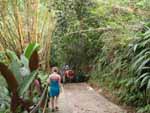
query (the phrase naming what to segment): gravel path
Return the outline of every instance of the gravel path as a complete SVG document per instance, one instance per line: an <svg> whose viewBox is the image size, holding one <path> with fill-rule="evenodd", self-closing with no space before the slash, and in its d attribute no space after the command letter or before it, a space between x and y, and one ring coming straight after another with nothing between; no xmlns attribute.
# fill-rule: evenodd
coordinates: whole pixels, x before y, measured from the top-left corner
<svg viewBox="0 0 150 113"><path fill-rule="evenodd" d="M60 111L59 111L55 113L125 113L127 112L123 110L119 107L106 99L106 98L94 91L94 89L90 87L90 86L85 83L77 83L73 84L66 84L63 89L62 93L61 93L59 101Z"/></svg>

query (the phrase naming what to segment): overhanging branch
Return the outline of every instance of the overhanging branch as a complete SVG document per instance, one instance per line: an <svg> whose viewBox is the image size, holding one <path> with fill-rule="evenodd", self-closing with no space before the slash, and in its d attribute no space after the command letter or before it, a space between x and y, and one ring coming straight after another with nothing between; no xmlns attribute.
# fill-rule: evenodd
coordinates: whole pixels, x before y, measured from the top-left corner
<svg viewBox="0 0 150 113"><path fill-rule="evenodd" d="M67 36L79 33L94 32L102 32L115 31L120 31L120 28L116 28L108 27L101 27L103 28L99 28L93 29L83 30L72 32L66 34L65 36Z"/></svg>
<svg viewBox="0 0 150 113"><path fill-rule="evenodd" d="M148 11L137 8L131 7L125 7L117 5L113 5L112 8L114 13L119 12L123 12L130 13L142 16L148 16L149 17L150 16L150 12Z"/></svg>

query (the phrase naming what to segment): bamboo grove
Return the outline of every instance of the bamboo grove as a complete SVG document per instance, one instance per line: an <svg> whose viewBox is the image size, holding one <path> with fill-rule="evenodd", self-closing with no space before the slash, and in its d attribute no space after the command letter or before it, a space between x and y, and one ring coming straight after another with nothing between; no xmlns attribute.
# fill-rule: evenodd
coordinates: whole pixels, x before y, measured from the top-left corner
<svg viewBox="0 0 150 113"><path fill-rule="evenodd" d="M47 77L45 71L48 72L50 65L56 65L60 67L67 64L74 69L77 76L81 70L84 74L82 76L78 76L78 81L84 81L86 77L89 79L88 83L100 86L101 88L105 89L118 99L118 103L127 106L132 106L137 113L150 113L150 4L149 0L0 0L0 61L5 65L0 65L6 67L9 72L15 76L18 86L17 94L17 98L24 102L27 100L32 100L32 104L39 99L40 92L36 98L29 98L33 85L32 83L34 79L39 78L42 82L42 88ZM0 89L4 91L4 93L0 93L0 107L4 109L5 113L9 113L11 106L9 103L13 100L10 96L13 91L9 91L9 87L2 77L0 79ZM40 65L35 70L37 71L29 70L32 63L36 65L34 58L31 57L35 49L37 53L36 55ZM23 83L24 76L19 77L20 72L17 71L22 67L26 69L26 74L30 76L25 76L27 82ZM19 96L23 96L23 99L20 99ZM16 110L23 110L18 107ZM23 86L23 90L19 89ZM5 84L3 88L1 85Z"/></svg>
<svg viewBox="0 0 150 113"><path fill-rule="evenodd" d="M53 30L54 30L55 26L54 14L48 10L47 5L48 7L48 3L47 1L33 0L27 0L29 1L23 0L12 0L14 1L8 0L1 0L0 3L1 12L0 13L0 23L1 21L0 28L0 38L1 48L5 49L9 49L14 51L19 55L22 53L24 48L30 43L35 42L40 44L41 48L43 48L44 49L40 51L41 57L41 63L44 63L44 68L48 68L49 64L46 62L50 62L49 56L49 52L52 34ZM44 51L47 50L49 51Z"/></svg>

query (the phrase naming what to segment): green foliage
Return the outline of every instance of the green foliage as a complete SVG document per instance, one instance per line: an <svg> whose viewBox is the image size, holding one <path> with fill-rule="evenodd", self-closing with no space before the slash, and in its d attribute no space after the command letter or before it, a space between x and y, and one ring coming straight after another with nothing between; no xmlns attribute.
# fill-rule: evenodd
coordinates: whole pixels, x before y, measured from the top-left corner
<svg viewBox="0 0 150 113"><path fill-rule="evenodd" d="M141 108L136 112L138 113L148 113L150 110L150 104L147 105Z"/></svg>
<svg viewBox="0 0 150 113"><path fill-rule="evenodd" d="M149 94L150 94L149 90L150 86L150 39L149 41L150 37L150 30L149 32L150 26L146 26L141 36L141 39L138 40L135 45L137 46L134 52L135 55L133 59L134 64L133 62L132 67L136 79L135 81L135 85L138 90L138 92L143 94L144 102L145 104L149 104L150 103L150 99ZM145 112L146 110L148 108L145 108ZM150 23L146 24L149 25L149 24Z"/></svg>
<svg viewBox="0 0 150 113"><path fill-rule="evenodd" d="M14 60L13 59L9 66L10 69L16 78L19 84L22 82L22 77L20 71L21 64L17 62Z"/></svg>
<svg viewBox="0 0 150 113"><path fill-rule="evenodd" d="M91 9L95 7L96 5L97 4L93 1L87 0L64 0L60 1L54 1L50 3L50 10L54 10L56 12L57 20L57 27L53 36L52 51L52 56L55 56L55 61L53 59L50 61L54 61L52 64L57 64L61 65L68 64L76 70L77 70L84 67L89 65L92 60L100 49L98 48L101 48L101 40L99 40L99 36L101 35L101 32L96 32L90 33L90 29L98 28L100 26L99 17L91 13ZM80 32L80 30L88 30L85 32ZM55 62L58 61L59 61L59 63ZM88 59L90 60L85 60Z"/></svg>
<svg viewBox="0 0 150 113"><path fill-rule="evenodd" d="M19 59L15 52L12 51L7 49L6 52L7 56L8 55L10 59L10 61L14 61L19 63Z"/></svg>
<svg viewBox="0 0 150 113"><path fill-rule="evenodd" d="M23 55L21 55L20 58L21 62L26 69L30 68L29 67L29 62L28 58Z"/></svg>
<svg viewBox="0 0 150 113"><path fill-rule="evenodd" d="M36 70L35 72L32 72L28 77L27 75L24 79L24 82L20 85L19 89L19 93L20 95L24 95L25 92L26 94L26 92L29 88L30 86L33 82L37 74Z"/></svg>
<svg viewBox="0 0 150 113"><path fill-rule="evenodd" d="M26 47L24 52L24 56L29 60L33 52L39 48L39 44L35 43L32 43L30 44Z"/></svg>
<svg viewBox="0 0 150 113"><path fill-rule="evenodd" d="M47 81L49 74L48 76L48 72L47 74L46 72L41 70L42 71L38 71L38 75L37 75L39 79L40 77L41 82L43 86L47 84L46 80Z"/></svg>
<svg viewBox="0 0 150 113"><path fill-rule="evenodd" d="M7 80L7 84L11 85L15 82L15 83L18 84L19 82L19 84L18 88L15 88L16 93L20 95L18 96L22 96L22 99L27 99L29 88L33 83L33 82L37 76L38 72L37 70L34 71L30 73L31 72L24 72L26 71L30 71L28 70L29 68L29 63L31 63L31 60L29 60L33 57L31 57L35 51L39 48L39 45L35 43L36 44L29 44L24 53L24 54L21 55L20 60L18 57L15 52L8 50L7 50L5 55L7 55L10 61L9 61L8 65L10 70L13 74L15 78L13 78L17 80L16 82L14 80L14 82L12 81ZM4 109L4 111L8 108L10 108L10 101L11 99L10 94L12 94L11 90L11 88L9 92L7 89L7 85L6 86L2 85L0 85L0 89L4 91L1 91L0 96L0 101L1 103L1 96L3 96L2 99L3 104L0 103L2 107L3 107L2 112ZM6 75L4 76L8 76L4 78L8 78L10 77L7 77L11 75ZM8 91L7 94L5 93L6 89ZM6 96L6 99L3 97ZM12 88L14 88L13 85ZM7 100L8 98L9 100L9 101ZM3 71L5 72L4 69ZM16 101L18 101L17 99ZM13 102L12 104L14 104ZM1 87L2 86L2 89ZM3 100L4 99L6 100Z"/></svg>
<svg viewBox="0 0 150 113"><path fill-rule="evenodd" d="M40 42L43 47L44 47L42 51L47 51L42 53L42 57L49 58L49 45L52 44L51 55L51 65L60 65L68 64L76 70L92 66L94 70L88 74L92 76L90 80L108 88L115 94L119 96L120 100L129 105L133 105L140 108L139 113L149 112L149 107L150 99L149 95L150 81L150 35L149 10L150 2L147 0L79 0L51 0L48 5L46 0L39 0L40 4L36 11L33 11L31 7L26 4L28 1L17 0L13 1L1 2L0 8L4 10L0 14L0 37L2 37L0 42L3 47L11 49L4 52L0 52L0 61L3 61L9 65L9 67L16 76L18 82L21 84L19 90L20 96L23 96L27 92L29 87L36 76L36 72L32 72L24 75L19 72L20 68L27 70L29 70L29 63L32 53L39 48L39 45L35 43L29 45L19 59L16 53L9 50L19 51L23 49L22 45L19 41L23 39L31 38L35 30L35 36ZM46 80L47 76L43 77L45 73L41 72L38 77L42 79L42 82ZM56 26L54 24L53 16L55 13ZM52 33L54 26L56 27L54 33ZM47 6L48 6L50 14L48 14ZM20 21L15 19L20 17ZM19 25L24 26L19 29ZM14 12L15 7L18 11ZM35 19L35 15L39 18ZM53 34L51 42L51 34ZM39 39L43 36L43 40ZM33 28L38 27L37 30ZM27 31L31 29L31 32ZM19 32L20 29L23 32ZM7 58L5 55L7 52Z"/></svg>
<svg viewBox="0 0 150 113"><path fill-rule="evenodd" d="M149 68L150 57L149 50L150 46L149 22L146 20L149 20L148 13L149 6L147 0L141 0L143 1L135 0L130 1L128 0L110 0L106 1L102 0L97 0L93 1L87 0L64 0L60 1L56 1L50 2L55 5L50 5L50 10L56 11L57 24L56 29L53 35L52 42L52 55L56 58L51 60L55 62L53 63L59 65L68 64L72 66L75 70L82 69L87 66L93 65L93 71L88 74L92 76L91 77L90 82L95 82L111 90L111 92L119 96L120 100L121 101L129 105L133 105L137 107L142 107L149 103L149 96L150 81ZM98 31L97 28L110 28L115 30Z"/></svg>
<svg viewBox="0 0 150 113"><path fill-rule="evenodd" d="M143 29L142 33L139 33L140 38L136 39L137 40L130 41L129 46L125 46L117 42L118 43L112 43L111 45L107 45L107 41L110 41L108 40L106 41L102 50L102 52L99 57L99 59L97 58L95 59L99 60L99 61L96 67L93 71L96 71L90 73L92 81L96 81L98 83L102 86L108 87L112 92L118 96L119 96L120 100L128 105L133 105L140 108L141 106L141 110L138 111L143 111L142 113L144 113L144 111L149 110L148 108L142 109L143 106L149 104L149 98L150 76L150 64L149 66L150 60L150 51L149 30L150 26L145 26ZM115 40L111 41L114 42L114 41Z"/></svg>
<svg viewBox="0 0 150 113"><path fill-rule="evenodd" d="M9 94L10 96L8 89L7 88L7 84L5 80L1 75L0 77L0 82L1 80L0 85L0 112L2 112L4 113L4 111L7 111L5 110L10 108L10 98Z"/></svg>
<svg viewBox="0 0 150 113"><path fill-rule="evenodd" d="M10 104L9 106L11 100L9 96L9 92L7 88L5 87L0 87L0 91L2 91L3 91L3 93L1 92L0 95L0 109L1 107L0 112L10 108Z"/></svg>
<svg viewBox="0 0 150 113"><path fill-rule="evenodd" d="M89 65L93 65L93 71L88 75L92 75L90 81L95 82L101 85L110 89L114 94L118 95L121 101L129 105L140 106L147 105L149 102L148 91L150 86L149 67L149 47L150 44L148 20L147 14L142 13L146 11L149 7L146 0L139 1L137 0L130 1L126 0L111 0L107 1L99 0L92 1L88 0L84 1L85 0L65 0L67 1L61 0L63 1L53 1L54 5L49 8L56 11L57 21L57 27L53 36L52 43L53 52L52 53L56 58L52 60L57 64L69 64L77 70ZM117 30L99 31L92 29L103 28L101 27L108 28L118 29ZM147 90L146 95L145 90Z"/></svg>
<svg viewBox="0 0 150 113"><path fill-rule="evenodd" d="M150 30L149 22L145 21L148 17L138 16L128 12L124 12L123 10L117 10L117 7L120 8L124 8L128 7L127 3L131 4L133 4L128 1L115 1L111 0L114 2L106 2L100 1L99 4L100 8L96 7L92 12L93 13L99 15L103 21L103 25L108 25L112 27L119 27L121 31L117 32L105 32L100 36L102 44L102 48L100 53L97 53L97 55L94 61L93 59L95 65L92 72L88 74L92 76L90 82L98 83L99 85L104 87L108 89L115 95L119 97L121 102L128 104L126 105L131 105L142 109L143 107L148 105L150 101L149 102L150 97L147 95L149 95L150 75L150 64L149 66L150 60L150 50L150 39L149 28ZM145 111L143 109L143 113L148 112L149 112L149 110L146 106ZM143 20L143 24L139 24L137 23ZM134 3L138 3L138 1L134 1ZM116 10L112 9L116 6ZM144 4L145 8L142 9L146 9L146 7ZM137 9L137 6L133 6L136 7ZM122 6L119 5L122 4Z"/></svg>
<svg viewBox="0 0 150 113"><path fill-rule="evenodd" d="M0 51L0 62L2 62L7 63L6 56L5 57L5 52L4 51Z"/></svg>

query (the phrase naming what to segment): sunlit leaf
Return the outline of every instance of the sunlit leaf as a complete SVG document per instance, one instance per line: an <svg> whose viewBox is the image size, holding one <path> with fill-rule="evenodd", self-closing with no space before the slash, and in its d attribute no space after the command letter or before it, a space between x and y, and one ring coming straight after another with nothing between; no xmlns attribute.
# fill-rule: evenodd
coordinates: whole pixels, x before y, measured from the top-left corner
<svg viewBox="0 0 150 113"><path fill-rule="evenodd" d="M26 48L24 52L25 57L29 59L27 60L29 60L33 52L39 48L39 44L35 43L30 43L32 44L29 44Z"/></svg>

